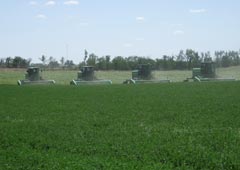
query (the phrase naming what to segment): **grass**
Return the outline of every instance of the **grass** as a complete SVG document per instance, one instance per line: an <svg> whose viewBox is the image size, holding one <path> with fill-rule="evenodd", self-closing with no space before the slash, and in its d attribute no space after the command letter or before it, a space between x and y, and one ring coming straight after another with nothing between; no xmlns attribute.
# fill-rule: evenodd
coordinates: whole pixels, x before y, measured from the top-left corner
<svg viewBox="0 0 240 170"><path fill-rule="evenodd" d="M24 73L26 70L5 69L0 69L0 84L15 84L15 85L17 84L17 80L25 78L24 77Z"/></svg>
<svg viewBox="0 0 240 170"><path fill-rule="evenodd" d="M60 70L56 71L46 71L42 73L43 77L46 79L54 79L57 83L58 84L64 85L68 85L71 80L77 78L77 71L69 71ZM115 84L120 84L127 79L131 78L131 71L96 71L96 77L100 79L110 79ZM154 71L153 75L155 79L169 79L174 82L181 82L187 78L187 77L191 77L191 71ZM16 84L17 80L22 79L24 79L25 69L19 70L0 69L0 84ZM239 81L240 77L240 67L232 67L228 68L225 68L217 69L217 74L221 77L234 77L238 79Z"/></svg>
<svg viewBox="0 0 240 170"><path fill-rule="evenodd" d="M31 169L84 169L88 170L103 169L134 169L195 170L209 169L216 170L222 169L227 170L240 168L240 149L239 145L240 137L240 104L240 82L224 82L222 83L188 83L131 85L91 86L74 87L70 86L26 86L20 87L13 85L0 85L0 169L7 170L22 169L26 170Z"/></svg>

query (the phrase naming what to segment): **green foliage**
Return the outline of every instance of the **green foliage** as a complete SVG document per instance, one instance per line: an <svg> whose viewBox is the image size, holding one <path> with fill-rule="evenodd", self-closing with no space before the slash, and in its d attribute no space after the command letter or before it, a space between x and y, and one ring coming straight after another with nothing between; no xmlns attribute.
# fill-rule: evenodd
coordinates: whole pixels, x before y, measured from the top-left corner
<svg viewBox="0 0 240 170"><path fill-rule="evenodd" d="M83 86L79 87L63 86L28 86L24 87L1 85L0 89L0 169L8 170L22 169L26 170L31 169L84 169L88 170L95 169L132 169L197 170L207 169L214 170L225 169L223 170L239 169L240 151L239 143L240 139L239 131L240 127L239 123L240 119L239 111L240 107L239 102L240 82L228 82L226 83L178 83L174 84L126 86L122 85L104 86Z"/></svg>
<svg viewBox="0 0 240 170"><path fill-rule="evenodd" d="M120 56L118 56L116 57L112 60L113 69L116 70L129 70L129 68L127 64L127 61L125 60L126 59Z"/></svg>
<svg viewBox="0 0 240 170"><path fill-rule="evenodd" d="M43 63L41 64L45 65L46 64L47 58L45 55L42 55L41 58L38 59Z"/></svg>
<svg viewBox="0 0 240 170"><path fill-rule="evenodd" d="M90 65L95 66L97 70L110 70L108 69L117 70L132 70L136 69L139 64L151 64L153 69L158 70L190 70L193 68L200 67L202 62L209 62L213 61L217 63L217 67L223 67L238 66L240 63L239 51L216 51L213 58L209 52L205 52L200 53L200 54L192 49L188 49L185 51L181 50L178 55L163 55L162 57L154 59L142 56L132 56L126 57L120 56L114 57L112 61L110 61L110 56L102 57L98 58L95 54L91 54L93 55L89 57L87 64Z"/></svg>
<svg viewBox="0 0 240 170"><path fill-rule="evenodd" d="M87 65L91 66L95 66L97 62L97 56L96 55L92 53L93 54L90 54L87 60Z"/></svg>
<svg viewBox="0 0 240 170"><path fill-rule="evenodd" d="M25 59L18 56L13 57L15 58L8 57L5 59L0 59L0 68L27 68L31 62L31 59Z"/></svg>
<svg viewBox="0 0 240 170"><path fill-rule="evenodd" d="M69 69L76 67L75 66L74 62L71 60L66 60L65 64L64 62L64 67L68 68Z"/></svg>
<svg viewBox="0 0 240 170"><path fill-rule="evenodd" d="M79 63L78 66L74 64L73 60L69 60L65 61L62 56L60 60L61 66L57 60L52 57L47 58L47 56L43 55L39 59L44 67L49 68L61 68L59 67L71 69L87 65L94 66L98 70L132 70L136 69L139 64L151 64L154 70L189 70L193 68L200 67L201 62L208 62L215 61L217 67L221 67L240 66L240 51L215 51L213 58L209 52L205 52L200 53L200 54L192 49L187 49L186 51L180 50L179 54L175 55L164 55L154 59L144 56L128 56L130 57L119 56L113 57L112 61L110 55L99 57L96 54L92 53L89 55L85 49L84 56L84 60ZM0 58L0 68L13 68L26 67L30 64L31 60L29 59L27 60L20 57L16 57L13 59L10 57L5 58ZM39 66L39 63L36 63L32 66ZM46 65L47 60L48 64Z"/></svg>
<svg viewBox="0 0 240 170"><path fill-rule="evenodd" d="M28 60L22 58L18 56L16 56L13 60L12 67L17 68L27 68L29 65L31 61L30 59Z"/></svg>

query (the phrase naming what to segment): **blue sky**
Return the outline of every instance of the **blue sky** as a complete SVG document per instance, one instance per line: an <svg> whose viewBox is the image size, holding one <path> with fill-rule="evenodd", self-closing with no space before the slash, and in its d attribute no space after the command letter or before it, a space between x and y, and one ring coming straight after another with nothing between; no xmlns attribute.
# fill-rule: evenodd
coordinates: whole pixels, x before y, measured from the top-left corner
<svg viewBox="0 0 240 170"><path fill-rule="evenodd" d="M52 56L59 60L62 56L77 63L83 60L84 53L84 49L99 56L106 55L110 55L113 57L119 55L126 57L132 55L147 56L153 58L159 58L165 54L169 55L176 54L182 49L191 48L198 51L231 50L240 50L240 0L131 0L8 0L0 2L0 58L19 56L26 58L32 58L34 62L41 62L37 59L42 55Z"/></svg>

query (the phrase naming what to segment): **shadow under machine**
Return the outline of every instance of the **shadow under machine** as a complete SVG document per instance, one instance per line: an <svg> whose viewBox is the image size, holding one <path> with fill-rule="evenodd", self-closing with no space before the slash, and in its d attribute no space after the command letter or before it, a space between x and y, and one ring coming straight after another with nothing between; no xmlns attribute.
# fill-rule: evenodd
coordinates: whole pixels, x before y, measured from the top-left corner
<svg viewBox="0 0 240 170"><path fill-rule="evenodd" d="M17 84L20 85L29 85L40 84L38 85L43 84L55 84L55 81L53 80L46 80L42 78L41 74L42 70L38 67L29 67L26 72L25 76L25 80L18 80Z"/></svg>

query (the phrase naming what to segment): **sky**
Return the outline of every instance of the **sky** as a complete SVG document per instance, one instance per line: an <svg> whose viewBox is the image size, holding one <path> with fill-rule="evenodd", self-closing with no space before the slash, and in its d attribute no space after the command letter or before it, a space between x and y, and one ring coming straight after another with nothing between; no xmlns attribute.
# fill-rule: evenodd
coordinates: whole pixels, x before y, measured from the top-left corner
<svg viewBox="0 0 240 170"><path fill-rule="evenodd" d="M0 58L19 56L26 58L31 58L33 62L40 62L39 58L43 55L51 56L58 60L63 57L67 60L73 60L76 64L83 60L85 48L90 53L94 53L100 57L104 55L119 56L129 57L133 55L144 56L152 58L160 58L164 55L176 55L181 49L185 50L190 48L200 52L205 52L209 51L213 53L216 50L234 50L238 51L240 48L240 1L238 0L4 0L0 2Z"/></svg>

